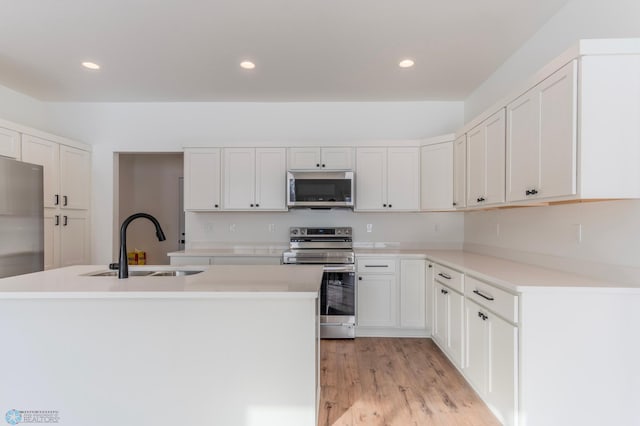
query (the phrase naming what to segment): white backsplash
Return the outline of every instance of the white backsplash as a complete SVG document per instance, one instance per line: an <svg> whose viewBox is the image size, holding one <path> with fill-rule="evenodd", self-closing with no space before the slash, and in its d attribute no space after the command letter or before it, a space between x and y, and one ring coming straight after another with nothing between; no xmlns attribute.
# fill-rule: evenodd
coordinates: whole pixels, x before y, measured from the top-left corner
<svg viewBox="0 0 640 426"><path fill-rule="evenodd" d="M464 246L467 250L586 275L605 280L640 283L640 200L609 201L482 211L465 213L465 227Z"/></svg>
<svg viewBox="0 0 640 426"><path fill-rule="evenodd" d="M298 209L287 212L246 212L186 213L187 249L210 248L232 245L241 246L245 244L260 245L287 246L289 238L289 226L313 226L324 227L347 226L353 227L354 243L362 245L381 243L392 245L400 244L406 247L415 247L453 249L461 249L463 243L464 217L463 213L355 213L349 210L319 210ZM371 232L367 232L367 225L371 225Z"/></svg>

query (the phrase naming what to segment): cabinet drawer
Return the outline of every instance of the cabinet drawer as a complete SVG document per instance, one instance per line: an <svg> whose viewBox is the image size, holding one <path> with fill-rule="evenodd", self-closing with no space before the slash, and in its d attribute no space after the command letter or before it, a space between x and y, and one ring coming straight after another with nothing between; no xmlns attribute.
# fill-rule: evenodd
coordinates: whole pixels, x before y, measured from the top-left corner
<svg viewBox="0 0 640 426"><path fill-rule="evenodd" d="M470 299L487 308L509 321L516 323L518 322L518 296L507 292L487 283L481 281L472 277L468 276L466 282L465 296Z"/></svg>
<svg viewBox="0 0 640 426"><path fill-rule="evenodd" d="M434 274L435 280L461 293L464 293L464 274L449 268L436 264Z"/></svg>
<svg viewBox="0 0 640 426"><path fill-rule="evenodd" d="M396 259L380 258L360 258L357 262L357 273L395 273L396 269Z"/></svg>

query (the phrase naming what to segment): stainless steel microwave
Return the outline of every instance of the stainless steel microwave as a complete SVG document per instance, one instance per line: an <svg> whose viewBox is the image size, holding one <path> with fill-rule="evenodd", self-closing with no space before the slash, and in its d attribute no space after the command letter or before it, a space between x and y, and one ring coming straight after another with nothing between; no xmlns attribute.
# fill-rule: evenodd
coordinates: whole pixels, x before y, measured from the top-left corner
<svg viewBox="0 0 640 426"><path fill-rule="evenodd" d="M340 207L347 208L352 208L354 204L354 175L353 171L289 171L287 174L287 207L326 208Z"/></svg>

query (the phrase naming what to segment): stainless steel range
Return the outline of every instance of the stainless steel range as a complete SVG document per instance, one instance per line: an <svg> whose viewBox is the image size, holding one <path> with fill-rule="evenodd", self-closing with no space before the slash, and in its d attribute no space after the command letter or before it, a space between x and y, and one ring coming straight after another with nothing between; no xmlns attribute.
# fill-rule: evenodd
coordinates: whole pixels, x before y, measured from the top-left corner
<svg viewBox="0 0 640 426"><path fill-rule="evenodd" d="M320 332L321 338L355 338L355 269L351 227L314 228L308 227L291 227L290 232L290 249L283 254L283 264L320 264L324 265L324 271L321 289L321 301Z"/></svg>

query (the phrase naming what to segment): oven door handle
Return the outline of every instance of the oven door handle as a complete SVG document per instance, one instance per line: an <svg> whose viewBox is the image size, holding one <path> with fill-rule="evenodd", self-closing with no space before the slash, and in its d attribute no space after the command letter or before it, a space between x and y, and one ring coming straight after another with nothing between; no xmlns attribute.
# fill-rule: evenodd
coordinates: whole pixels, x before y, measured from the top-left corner
<svg viewBox="0 0 640 426"><path fill-rule="evenodd" d="M342 265L336 266L328 265L324 265L323 270L325 272L355 272L355 266L353 265Z"/></svg>

